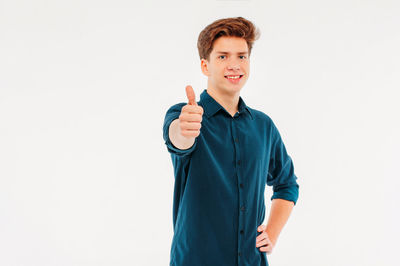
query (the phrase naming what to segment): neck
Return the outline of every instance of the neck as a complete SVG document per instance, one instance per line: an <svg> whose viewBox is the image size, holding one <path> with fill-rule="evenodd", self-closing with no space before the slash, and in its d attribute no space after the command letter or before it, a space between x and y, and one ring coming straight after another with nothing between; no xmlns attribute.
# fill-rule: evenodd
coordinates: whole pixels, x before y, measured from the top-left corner
<svg viewBox="0 0 400 266"><path fill-rule="evenodd" d="M207 93L214 99L230 113L232 117L235 115L238 110L238 105L239 101L240 91L232 93L226 93L223 91L215 89L208 87L207 89Z"/></svg>

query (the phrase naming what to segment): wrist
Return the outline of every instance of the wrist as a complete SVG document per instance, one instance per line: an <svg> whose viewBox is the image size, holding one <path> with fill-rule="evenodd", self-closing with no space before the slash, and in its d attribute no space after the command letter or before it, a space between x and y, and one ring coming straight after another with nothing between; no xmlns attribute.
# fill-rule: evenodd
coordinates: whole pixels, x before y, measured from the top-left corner
<svg viewBox="0 0 400 266"><path fill-rule="evenodd" d="M268 236L270 240L273 244L274 247L278 239L278 234L277 236L274 232L267 228L266 231Z"/></svg>

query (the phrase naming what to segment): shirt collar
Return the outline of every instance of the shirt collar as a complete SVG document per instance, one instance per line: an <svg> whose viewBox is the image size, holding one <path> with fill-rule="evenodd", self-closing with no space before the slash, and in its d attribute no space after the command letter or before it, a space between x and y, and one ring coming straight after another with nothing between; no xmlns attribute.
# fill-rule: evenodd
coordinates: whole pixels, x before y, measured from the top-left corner
<svg viewBox="0 0 400 266"><path fill-rule="evenodd" d="M213 116L214 114L218 112L218 110L223 109L225 110L217 101L208 94L206 89L204 89L200 96L200 100L202 103L204 107L204 113L209 117ZM250 109L245 103L241 96L239 96L238 111L242 114L246 109L250 116L253 121L253 115Z"/></svg>

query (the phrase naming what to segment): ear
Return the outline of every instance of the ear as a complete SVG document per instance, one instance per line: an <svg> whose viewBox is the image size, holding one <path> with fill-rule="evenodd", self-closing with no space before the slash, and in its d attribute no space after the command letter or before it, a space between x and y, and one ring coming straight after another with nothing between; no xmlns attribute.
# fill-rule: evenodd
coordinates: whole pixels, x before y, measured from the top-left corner
<svg viewBox="0 0 400 266"><path fill-rule="evenodd" d="M201 69L204 75L209 76L208 63L209 62L205 59L201 59Z"/></svg>

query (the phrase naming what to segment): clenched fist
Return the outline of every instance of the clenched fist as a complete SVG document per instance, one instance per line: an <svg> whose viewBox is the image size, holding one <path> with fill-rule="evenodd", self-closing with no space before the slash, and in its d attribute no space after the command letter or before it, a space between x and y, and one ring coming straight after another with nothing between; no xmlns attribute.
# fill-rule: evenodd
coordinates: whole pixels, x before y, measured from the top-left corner
<svg viewBox="0 0 400 266"><path fill-rule="evenodd" d="M192 87L189 84L186 88L186 92L188 100L188 104L182 107L180 117L179 115L180 129L180 134L185 137L190 138L199 136L200 132L202 117L204 111L202 107L197 104L195 98L195 94Z"/></svg>

